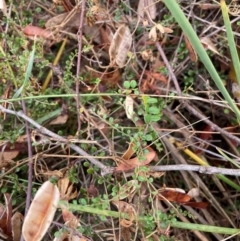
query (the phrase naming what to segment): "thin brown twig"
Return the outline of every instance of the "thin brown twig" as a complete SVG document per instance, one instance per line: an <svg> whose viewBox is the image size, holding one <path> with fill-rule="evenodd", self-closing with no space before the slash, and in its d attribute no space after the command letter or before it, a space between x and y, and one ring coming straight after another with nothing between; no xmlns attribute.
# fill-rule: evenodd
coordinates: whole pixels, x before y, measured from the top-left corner
<svg viewBox="0 0 240 241"><path fill-rule="evenodd" d="M32 149L31 140L29 127L29 123L25 120L26 132L27 137L28 153L29 162L28 163L28 183L27 194L25 210L25 217L27 213L30 205L31 200L32 186L32 177L33 169L32 156L33 158ZM23 113L26 115L27 112L25 103L23 100L22 103Z"/></svg>
<svg viewBox="0 0 240 241"><path fill-rule="evenodd" d="M11 110L4 108L1 104L0 106L0 110L4 113L6 113L20 117L36 128L43 134L47 135L56 139L57 141L68 144L70 148L77 152L77 153L81 155L79 158L82 156L86 156L86 160L87 158L91 163L95 165L101 169L101 174L104 175L107 173L112 173L114 169L115 168L109 167L107 166L102 163L96 159L92 157L86 152L79 147L75 145L70 143L66 138L60 136L44 127L39 124L30 118L21 111L16 112L16 111Z"/></svg>
<svg viewBox="0 0 240 241"><path fill-rule="evenodd" d="M31 140L29 127L29 123L25 120L26 133L27 137L28 155L29 160L28 165L28 178L27 195L26 200L25 213L25 217L27 216L28 210L30 206L31 201L32 185L32 178L33 170L32 155L33 157L32 151ZM26 116L27 111L26 107L25 102L26 101L22 100L22 106L23 112ZM21 240L24 240L23 236L21 236Z"/></svg>
<svg viewBox="0 0 240 241"><path fill-rule="evenodd" d="M76 104L78 120L78 128L77 132L78 134L81 129L80 111L79 96L79 91L80 79L79 81L80 75L81 61L82 43L82 35L84 20L84 16L85 10L86 0L82 0L81 8L81 12L80 16L78 34L78 58L77 63L76 80L76 93L77 97L76 100Z"/></svg>

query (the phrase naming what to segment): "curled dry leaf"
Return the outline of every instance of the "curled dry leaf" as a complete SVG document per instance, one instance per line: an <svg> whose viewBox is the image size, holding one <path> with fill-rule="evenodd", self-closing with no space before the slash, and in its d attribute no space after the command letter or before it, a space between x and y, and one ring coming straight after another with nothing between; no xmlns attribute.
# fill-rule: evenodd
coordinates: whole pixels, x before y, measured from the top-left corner
<svg viewBox="0 0 240 241"><path fill-rule="evenodd" d="M61 199L64 200L69 200L74 199L77 195L77 190L74 191L74 189L73 185L68 178L69 177L66 177L59 179L58 183L58 187L60 192Z"/></svg>
<svg viewBox="0 0 240 241"><path fill-rule="evenodd" d="M62 211L62 215L65 225L71 228L78 228L76 227L80 226L79 220L78 219L73 213L63 206L61 206Z"/></svg>
<svg viewBox="0 0 240 241"><path fill-rule="evenodd" d="M126 198L134 194L136 190L138 182L137 180L131 180L129 181L122 186L121 186L119 191L118 192L116 196L116 199L121 200Z"/></svg>
<svg viewBox="0 0 240 241"><path fill-rule="evenodd" d="M143 166L148 164L155 158L156 154L156 152L151 148L149 147L145 149L148 150L148 153L144 154L143 155L140 159L140 157L136 157L131 159L127 161L126 160L122 160L122 162L115 170L116 172L121 171L127 171L136 168L138 166Z"/></svg>
<svg viewBox="0 0 240 241"><path fill-rule="evenodd" d="M201 43L202 43L205 48L206 49L207 49L213 52L214 53L215 53L221 56L221 55L218 51L214 44L209 37L202 37L204 38L200 38Z"/></svg>
<svg viewBox="0 0 240 241"><path fill-rule="evenodd" d="M123 154L122 159L127 160L129 160L134 153L135 153L134 149L135 145L133 142L131 142L128 147L127 151Z"/></svg>
<svg viewBox="0 0 240 241"><path fill-rule="evenodd" d="M181 205L185 205L196 208L203 209L208 208L206 207L210 204L207 202L199 202L189 201L193 198L189 195L196 195L197 197L197 190L190 191L189 194L186 194L184 190L177 188L166 188L166 189L158 191L158 199L161 200L167 200L173 202L175 202Z"/></svg>
<svg viewBox="0 0 240 241"><path fill-rule="evenodd" d="M105 28L101 27L99 29L100 35L102 42L103 44L104 42L104 48L107 52L109 51L109 47L113 38L113 34L111 29L107 24Z"/></svg>
<svg viewBox="0 0 240 241"><path fill-rule="evenodd" d="M53 33L49 30L44 29L37 26L27 25L29 26L27 26L23 29L23 33L30 38L33 39L34 39L36 35L36 37L41 37L45 39L47 39L54 40Z"/></svg>
<svg viewBox="0 0 240 241"><path fill-rule="evenodd" d="M57 208L58 203L60 199L60 194L58 188L53 184L49 181L46 181L39 189L36 194L29 209L26 217L23 224L22 231L23 236L26 241L37 241L42 239L46 232L52 221Z"/></svg>
<svg viewBox="0 0 240 241"><path fill-rule="evenodd" d="M191 199L192 198L188 195L184 193L176 191L170 190L160 190L159 193L158 199L161 200L166 200L179 203L186 203L190 201Z"/></svg>
<svg viewBox="0 0 240 241"><path fill-rule="evenodd" d="M112 201L113 204L118 208L119 212L127 213L129 216L129 220L123 219L120 220L120 225L124 227L130 227L133 223L134 217L136 213L136 212L133 206L127 203L128 202L120 201Z"/></svg>
<svg viewBox="0 0 240 241"><path fill-rule="evenodd" d="M68 118L68 114L63 114L65 115L60 115L49 123L51 125L56 125L65 124L67 122Z"/></svg>
<svg viewBox="0 0 240 241"><path fill-rule="evenodd" d="M165 27L159 23L158 24L154 24L156 25L152 27L149 33L149 39L150 39L155 42L156 40L157 42L158 36L158 31L160 34L160 38L162 38L162 34L166 34L174 32L173 31L172 29Z"/></svg>
<svg viewBox="0 0 240 241"><path fill-rule="evenodd" d="M129 28L125 25L121 25L116 32L113 37L109 50L109 54L111 62L113 62L115 61L117 65L121 68L123 68L126 62L127 57L129 49L131 48L132 40L132 36Z"/></svg>
<svg viewBox="0 0 240 241"><path fill-rule="evenodd" d="M193 188L190 190L189 191L187 194L188 195L192 198L199 197L200 196L200 192L199 188Z"/></svg>
<svg viewBox="0 0 240 241"><path fill-rule="evenodd" d="M126 115L128 119L132 119L133 117L134 112L133 109L134 102L132 97L130 96L126 96L125 105L125 107Z"/></svg>
<svg viewBox="0 0 240 241"><path fill-rule="evenodd" d="M152 63L155 59L153 55L153 53L151 49L146 49L148 50L143 50L145 51L141 52L141 55L143 59L143 60L148 61L149 59Z"/></svg>

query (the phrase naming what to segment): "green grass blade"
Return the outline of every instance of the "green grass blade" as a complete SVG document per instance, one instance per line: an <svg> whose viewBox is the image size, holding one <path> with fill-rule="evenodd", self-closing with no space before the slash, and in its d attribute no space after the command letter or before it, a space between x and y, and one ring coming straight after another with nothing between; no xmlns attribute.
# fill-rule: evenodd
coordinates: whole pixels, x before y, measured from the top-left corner
<svg viewBox="0 0 240 241"><path fill-rule="evenodd" d="M35 53L35 45L34 43L33 49L30 55L28 64L25 77L24 79L24 83L22 85L16 92L12 98L14 99L19 97L23 91L28 82L29 78L30 78L33 66L34 59Z"/></svg>
<svg viewBox="0 0 240 241"><path fill-rule="evenodd" d="M239 122L240 122L240 111L231 97L224 86L222 81L209 57L195 32L179 6L176 0L164 0L164 2L166 6L172 14L188 38L198 55L202 62L205 66L216 85L221 92L227 102L235 113Z"/></svg>
<svg viewBox="0 0 240 241"><path fill-rule="evenodd" d="M221 0L221 5L222 13L224 21L224 24L226 28L226 30L228 42L229 47L233 64L237 79L238 84L240 87L240 66L238 54L235 41L234 40L234 36L232 31L231 24L229 19L228 12L226 4L224 0Z"/></svg>
<svg viewBox="0 0 240 241"><path fill-rule="evenodd" d="M169 225L172 227L191 230L196 230L200 231L207 232L215 233L232 235L240 233L240 229L230 228L206 225L191 223L181 222L176 221L172 222L169 222ZM67 204L67 207L71 210L72 210L89 213L99 215L109 216L117 218L122 218L129 219L129 215L126 213L107 210L98 209L94 207L82 205L71 204ZM141 222L141 220L146 220L144 216L137 216L137 220Z"/></svg>

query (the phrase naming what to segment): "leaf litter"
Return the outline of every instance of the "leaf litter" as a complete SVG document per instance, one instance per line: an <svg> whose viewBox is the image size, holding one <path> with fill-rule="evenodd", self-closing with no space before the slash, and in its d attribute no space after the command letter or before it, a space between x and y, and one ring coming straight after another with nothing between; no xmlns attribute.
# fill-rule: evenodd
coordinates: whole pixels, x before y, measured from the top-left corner
<svg viewBox="0 0 240 241"><path fill-rule="evenodd" d="M17 55L12 52L10 38L1 40L1 58L11 59L7 68L15 75L27 66L15 66L11 63L23 52L32 49L33 44L41 44L42 56L34 59L33 70L29 79L29 86L21 93L21 97L38 96L45 77L44 73L50 63L38 70L37 66L46 56L59 54L59 43L67 39L60 61L55 67L62 71L55 71L43 94L55 93L57 97L49 97L47 101L33 98L31 103L26 99L28 116L53 132L65 137L68 143L50 135L31 134L32 140L33 157L28 158L27 136L22 134L25 130L25 124L17 118L12 122L10 114L0 113L4 120L0 127L6 133L12 129L19 129L21 134L13 140L8 135L1 135L0 144L1 148L0 165L3 177L3 184L15 199L17 195L7 178L7 174L18 175L27 180L27 175L23 170L29 160L34 160L34 169L33 180L40 181L40 187L34 197L28 213L23 217L23 211L11 213L10 199L1 205L1 236L15 241L20 240L21 231L26 240L41 240L46 232L55 240L89 240L88 235L105 237L109 240L129 240L133 238L141 240L157 240L161 236L169 238L169 228L174 238L180 231L171 227L159 228L158 212L167 213L169 208L176 211L174 218L184 221L182 209L187 210L191 216L189 207L200 209L196 222L208 221L211 225L233 227L237 226L234 214L237 210L237 202L228 193L234 194L234 189L211 178L206 179L202 174L194 176L189 173L166 173L150 171L147 167L158 165L177 164L184 159L188 164L193 161L185 156L181 148L173 146L171 138L175 138L201 158L213 166L224 165L230 167L216 149L221 147L235 161L239 155L236 145L207 125L202 122L208 118L222 129L230 127L235 130L228 133L235 135L239 131L233 114L226 105L198 58L193 46L166 8L163 2L148 0L132 1L128 3L109 0L105 2L93 1L85 5L83 26L79 26L82 10L81 1L77 5L74 1L64 0L51 3L30 2L28 7L35 12L30 22L12 23L10 33L24 38L25 43ZM208 34L215 29L222 31L218 21L210 15L205 20L199 14L200 10L207 15L210 9L219 21L218 5L204 1L194 4L180 3L188 17L193 21L190 6L198 18L197 33L205 49L210 52L211 58L226 84L230 79L230 90L237 101L239 100L238 87L234 70L230 63L229 51L218 34ZM109 222L109 217L80 214L69 208L71 202L106 210L110 209L127 214L129 218L116 218ZM3 87L1 94L5 109L21 110L19 103L10 101L18 87L13 88L8 77L2 76L0 82ZM204 113L207 117L201 119L184 108L172 80L171 67L176 77L181 90L189 101L199 113ZM97 157L104 165L112 167L109 177L101 177L99 169L87 160ZM221 240L222 235L185 231L184 240L193 235L204 240ZM70 149L74 139L89 155L80 156ZM68 111L55 116L51 115L56 105L64 102ZM151 215L151 225L147 226L140 222L137 218ZM3 0L0 4L0 10L7 16L9 7ZM76 95L76 71L80 72L79 87L80 97ZM78 56L79 31L82 31L82 51ZM58 238L53 236L53 230L64 226ZM55 212L61 215L58 224L52 222ZM163 55L157 47L159 43L171 68L167 65ZM47 181L51 177L58 178L57 185ZM24 191L20 196L30 195L22 184ZM81 102L80 109L76 110L77 98ZM230 8L233 19L237 9ZM179 187L190 190L187 194L182 192ZM20 11L27 11L26 3ZM232 29L237 35L237 25ZM223 210L226 205L231 212ZM190 217L187 222L195 222ZM41 191L47 187L50 191ZM41 12L34 11L40 7ZM45 23L41 25L39 19ZM107 234L104 230L111 230Z"/></svg>

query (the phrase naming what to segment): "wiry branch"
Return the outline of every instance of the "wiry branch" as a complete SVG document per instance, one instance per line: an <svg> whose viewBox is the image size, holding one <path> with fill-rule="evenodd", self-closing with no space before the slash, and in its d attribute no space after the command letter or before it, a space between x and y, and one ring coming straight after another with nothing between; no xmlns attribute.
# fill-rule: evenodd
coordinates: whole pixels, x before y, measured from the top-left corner
<svg viewBox="0 0 240 241"><path fill-rule="evenodd" d="M6 113L17 116L23 119L36 128L43 134L47 135L55 139L60 142L68 144L71 149L72 149L82 156L84 156L93 164L100 168L101 170L102 175L113 172L113 169L115 168L108 167L106 166L96 159L92 157L87 153L79 147L74 144L69 143L69 141L63 137L60 136L44 127L39 124L30 118L21 111L16 112L16 111L11 110L4 108L1 104L0 106L0 110L4 113Z"/></svg>
<svg viewBox="0 0 240 241"><path fill-rule="evenodd" d="M190 165L186 164L180 164L178 165L174 165L156 166L151 166L149 167L151 171L157 172L170 171L194 171L205 174L219 174L235 176L240 176L240 169L233 169L221 168L209 166Z"/></svg>

